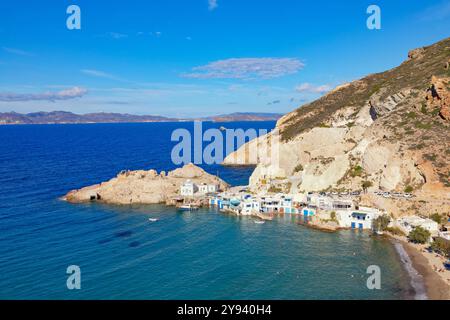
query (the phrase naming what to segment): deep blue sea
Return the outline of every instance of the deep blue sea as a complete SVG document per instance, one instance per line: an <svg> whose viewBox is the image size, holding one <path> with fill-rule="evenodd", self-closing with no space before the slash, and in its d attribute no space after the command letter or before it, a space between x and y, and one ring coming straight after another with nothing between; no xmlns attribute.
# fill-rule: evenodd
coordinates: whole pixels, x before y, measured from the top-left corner
<svg viewBox="0 0 450 320"><path fill-rule="evenodd" d="M182 127L192 130L193 123L144 123L136 124L41 125L0 126L0 299L383 299L401 299L411 294L410 281L392 244L387 240L373 238L366 232L344 231L336 233L323 233L298 225L298 217L285 216L264 224L255 224L253 219L225 215L208 208L192 213L178 213L172 208L161 206L111 206L96 204L72 205L58 199L68 191L110 179L123 169L146 169L169 170L174 168L169 154L176 143L170 141L172 130ZM212 173L219 172L221 178L234 185L246 184L253 168L228 168L215 165L202 167ZM382 290L368 290L366 284L368 265L378 265L381 269ZM238 123L204 123L204 127L250 128L274 128L274 122ZM78 265L81 269L81 290L68 290L66 268L70 265ZM152 224L147 219L151 217L160 219Z"/></svg>

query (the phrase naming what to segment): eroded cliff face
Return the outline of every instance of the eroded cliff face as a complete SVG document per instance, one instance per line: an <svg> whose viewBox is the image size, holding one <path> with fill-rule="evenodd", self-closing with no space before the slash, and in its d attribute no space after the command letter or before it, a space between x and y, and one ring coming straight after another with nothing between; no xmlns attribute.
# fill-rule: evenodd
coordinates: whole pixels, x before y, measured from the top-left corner
<svg viewBox="0 0 450 320"><path fill-rule="evenodd" d="M218 184L223 191L228 187L227 183L215 176L209 174L202 169L192 164L188 164L183 167L176 169L167 173L163 172L159 173L154 170L125 171L120 173L114 178L106 182L76 190L70 192L64 197L68 202L75 203L80 203L94 201L120 205L133 204L153 204L164 203L168 200L179 195L180 186L188 179L197 184Z"/></svg>
<svg viewBox="0 0 450 320"><path fill-rule="evenodd" d="M398 67L383 73L375 74L354 82L338 87L323 97L286 115L279 120L274 131L249 143L225 159L224 165L237 164L234 160L239 159L241 164L258 164L250 179L250 187L255 192L271 190L308 191L361 190L363 185L373 189L391 191L413 190L415 194L427 197L427 193L433 192L433 198L437 206L449 211L450 189L450 144L448 60L450 55L450 39L446 39L432 46L411 51L408 60ZM276 148L280 155L275 159L270 154L258 151L260 142L271 140L273 135L279 135L281 143ZM259 155L251 163L246 155Z"/></svg>

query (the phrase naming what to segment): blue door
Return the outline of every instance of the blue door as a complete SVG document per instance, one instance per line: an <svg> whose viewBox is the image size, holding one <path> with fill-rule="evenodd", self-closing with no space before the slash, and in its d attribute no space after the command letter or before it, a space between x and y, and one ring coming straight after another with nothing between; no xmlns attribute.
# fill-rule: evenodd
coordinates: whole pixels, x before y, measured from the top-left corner
<svg viewBox="0 0 450 320"><path fill-rule="evenodd" d="M363 224L361 223L359 223L359 229L362 230L363 228Z"/></svg>
<svg viewBox="0 0 450 320"><path fill-rule="evenodd" d="M351 224L351 228L354 229L356 228L356 226L355 222L352 222Z"/></svg>
<svg viewBox="0 0 450 320"><path fill-rule="evenodd" d="M308 210L304 210L303 213L305 216L308 216Z"/></svg>

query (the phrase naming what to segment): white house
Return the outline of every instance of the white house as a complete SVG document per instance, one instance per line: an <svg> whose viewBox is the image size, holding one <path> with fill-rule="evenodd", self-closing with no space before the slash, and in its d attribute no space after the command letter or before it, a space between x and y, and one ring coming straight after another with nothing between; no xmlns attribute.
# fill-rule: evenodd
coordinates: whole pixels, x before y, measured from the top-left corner
<svg viewBox="0 0 450 320"><path fill-rule="evenodd" d="M260 212L260 202L256 199L252 197L248 198L247 198L242 202L241 203L241 214L244 215L248 215L255 214Z"/></svg>
<svg viewBox="0 0 450 320"><path fill-rule="evenodd" d="M220 187L216 184L208 184L207 187L207 192L210 193L214 193L218 192L219 188Z"/></svg>
<svg viewBox="0 0 450 320"><path fill-rule="evenodd" d="M199 193L204 195L210 193L216 193L218 190L218 185L214 184L208 184L204 183L198 186L198 191Z"/></svg>
<svg viewBox="0 0 450 320"><path fill-rule="evenodd" d="M198 192L202 194L207 194L208 192L208 185L204 183L198 186Z"/></svg>
<svg viewBox="0 0 450 320"><path fill-rule="evenodd" d="M380 212L378 209L372 208L362 207L357 210L336 210L336 217L340 226L345 228L360 229L372 229L372 221L382 214Z"/></svg>
<svg viewBox="0 0 450 320"><path fill-rule="evenodd" d="M182 184L180 192L182 196L194 196L194 195L198 190L198 189L197 185L190 180L187 180Z"/></svg>
<svg viewBox="0 0 450 320"><path fill-rule="evenodd" d="M434 236L437 235L439 231L439 227L438 223L430 219L427 219L416 216L407 216L397 219L396 224L399 228L407 234L413 230L415 228L419 226L429 231L433 237Z"/></svg>
<svg viewBox="0 0 450 320"><path fill-rule="evenodd" d="M328 196L315 194L308 194L306 198L306 201L310 206L325 210L342 210L349 209L353 207L353 202L352 200L348 200L340 199L338 200Z"/></svg>

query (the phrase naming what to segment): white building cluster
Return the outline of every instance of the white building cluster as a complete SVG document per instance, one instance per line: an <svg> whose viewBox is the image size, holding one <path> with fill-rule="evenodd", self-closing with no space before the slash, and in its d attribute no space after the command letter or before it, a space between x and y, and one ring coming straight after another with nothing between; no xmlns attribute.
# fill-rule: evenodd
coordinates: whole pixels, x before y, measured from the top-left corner
<svg viewBox="0 0 450 320"><path fill-rule="evenodd" d="M208 184L204 183L198 185L190 180L186 180L181 186L180 191L181 196L189 197L200 196L204 196L209 194L213 194L219 191L219 186L216 184Z"/></svg>
<svg viewBox="0 0 450 320"><path fill-rule="evenodd" d="M218 193L220 187L215 184L203 184L197 185L188 179L181 187L180 194L185 197L206 196L210 205L218 208L223 211L230 211L240 215L277 214L286 214L301 215L307 217L319 216L326 212L330 217L333 212L335 221L341 228L361 229L374 229L374 220L383 215L387 215L387 212L373 208L365 207L356 205L352 199L338 198L324 194L318 194L310 193L286 194L280 193L273 195L256 195L249 192L246 187L235 188L229 191ZM429 231L433 237L440 236L448 239L450 235L450 231L439 231L439 225L433 220L416 216L407 216L391 221L390 226L397 227L407 235L415 228L419 226Z"/></svg>
<svg viewBox="0 0 450 320"><path fill-rule="evenodd" d="M340 227L346 228L363 229L372 229L372 221L380 215L384 213L376 209L355 206L352 200L335 199L324 195L308 194L278 194L269 196L253 195L247 192L244 188L238 192L230 193L223 193L210 199L210 205L216 206L221 210L234 212L240 215L253 215L261 213L286 214L302 215L307 217L316 216L320 211L335 212L335 217Z"/></svg>

